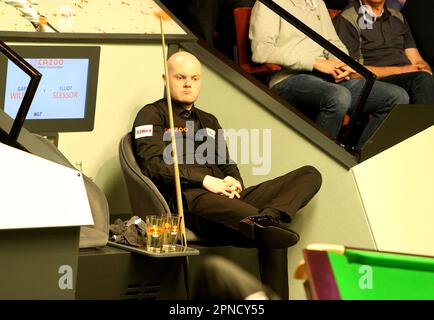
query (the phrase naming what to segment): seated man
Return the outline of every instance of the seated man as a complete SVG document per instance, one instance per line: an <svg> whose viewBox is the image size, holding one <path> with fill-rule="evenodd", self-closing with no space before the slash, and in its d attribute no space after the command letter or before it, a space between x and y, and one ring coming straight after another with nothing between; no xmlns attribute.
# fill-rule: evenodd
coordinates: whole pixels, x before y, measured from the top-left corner
<svg viewBox="0 0 434 320"><path fill-rule="evenodd" d="M337 32L343 42L348 48L351 56L363 64L376 75L379 80L402 87L406 90L410 97L410 102L416 104L434 104L434 81L431 68L424 60L417 49L409 28L401 13L397 10L388 8L385 4L385 0L361 0L353 2L352 6L343 11L334 21Z"/></svg>
<svg viewBox="0 0 434 320"><path fill-rule="evenodd" d="M264 5L257 0L253 8L250 23L250 38L252 42L252 60L259 63L275 63L286 67L272 76L270 86L275 92L304 113L309 113L309 109L314 111L319 110L316 120L317 124L327 131L333 139L336 139L341 128L344 115L356 108L364 83L363 79L350 79L351 69L337 59ZM299 19L343 51L347 53L347 49L337 36L326 7L322 0L275 0L276 3ZM363 131L358 143L359 149L374 131L394 105L408 103L408 96L404 89L397 86L379 82L375 82L374 86L362 112L372 114L372 118Z"/></svg>
<svg viewBox="0 0 434 320"><path fill-rule="evenodd" d="M314 167L306 166L255 186L245 188L237 166L229 157L222 130L215 116L201 110L194 105L200 91L201 79L201 64L194 56L186 52L177 52L168 59L169 78L170 90L173 103L174 124L176 128L180 177L185 209L186 226L202 237L215 240L223 239L232 243L259 247L262 281L284 299L288 299L287 248L297 243L300 236L283 224L291 221L299 209L306 205L319 189L321 184L321 175ZM172 211L177 212L174 182L174 172L171 160L169 114L166 100L162 99L144 107L139 111L134 123L132 135L137 159L143 173L152 179L167 200ZM209 153L205 156L199 152L204 137L215 147L205 149Z"/></svg>

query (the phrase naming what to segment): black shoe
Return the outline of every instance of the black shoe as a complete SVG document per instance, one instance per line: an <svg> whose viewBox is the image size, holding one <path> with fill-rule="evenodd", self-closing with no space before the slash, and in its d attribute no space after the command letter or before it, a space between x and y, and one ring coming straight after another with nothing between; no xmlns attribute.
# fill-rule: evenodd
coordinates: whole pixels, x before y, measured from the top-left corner
<svg viewBox="0 0 434 320"><path fill-rule="evenodd" d="M267 247L274 248L286 248L294 245L298 242L300 238L298 234L278 222L274 219L268 216L252 216L239 221L238 228L242 235L251 240L254 240Z"/></svg>

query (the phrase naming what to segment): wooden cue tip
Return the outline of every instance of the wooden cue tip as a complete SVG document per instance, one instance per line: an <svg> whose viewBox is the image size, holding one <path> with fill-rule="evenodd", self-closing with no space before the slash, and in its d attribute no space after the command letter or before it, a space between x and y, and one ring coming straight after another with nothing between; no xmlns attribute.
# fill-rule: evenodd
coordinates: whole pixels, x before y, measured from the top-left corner
<svg viewBox="0 0 434 320"><path fill-rule="evenodd" d="M155 11L153 14L154 16L163 21L168 22L172 20L170 16L165 12L162 10L158 10L160 11Z"/></svg>

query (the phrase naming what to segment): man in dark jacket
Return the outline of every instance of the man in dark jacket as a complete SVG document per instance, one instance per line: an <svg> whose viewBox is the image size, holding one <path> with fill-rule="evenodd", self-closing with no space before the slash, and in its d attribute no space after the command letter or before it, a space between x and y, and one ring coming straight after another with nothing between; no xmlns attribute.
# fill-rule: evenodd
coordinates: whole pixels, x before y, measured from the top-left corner
<svg viewBox="0 0 434 320"><path fill-rule="evenodd" d="M321 175L314 167L306 166L269 181L246 189L236 164L230 160L223 133L215 116L201 110L194 105L200 91L201 77L201 64L193 55L186 52L178 52L168 59L169 77L170 90L173 104L173 112L178 154L180 179L186 214L186 226L203 238L228 241L234 244L259 247L262 280L283 298L288 298L287 248L297 243L299 239L299 235L285 225L291 221L298 210L307 204L320 188L321 182ZM176 202L170 140L169 114L166 100L162 99L144 107L139 111L134 123L132 135L136 156L141 169L157 186L168 202L171 210L176 211Z"/></svg>
<svg viewBox="0 0 434 320"><path fill-rule="evenodd" d="M434 104L434 80L431 67L422 57L419 52L408 25L401 13L397 10L387 7L384 0L358 0L334 19L334 24L339 37L348 49L350 55L364 65L371 71L376 74L378 80L400 86L405 89L410 97L410 103L419 104Z"/></svg>

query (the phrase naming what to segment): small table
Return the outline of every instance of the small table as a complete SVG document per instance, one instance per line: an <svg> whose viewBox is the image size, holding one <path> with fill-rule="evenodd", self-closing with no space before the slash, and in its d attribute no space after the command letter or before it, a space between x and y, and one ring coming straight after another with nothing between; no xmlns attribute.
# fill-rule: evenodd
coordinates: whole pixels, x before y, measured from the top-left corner
<svg viewBox="0 0 434 320"><path fill-rule="evenodd" d="M176 249L174 251L160 252L153 252L146 250L146 247L137 247L121 244L115 242L109 241L108 244L110 246L122 249L128 251L147 256L158 258L163 258L180 257L198 255L200 254L199 250L192 248L179 245L176 245Z"/></svg>
<svg viewBox="0 0 434 320"><path fill-rule="evenodd" d="M306 292L309 298L321 300L369 300L434 299L434 257L421 256L406 254L375 251L343 247L343 246L313 245L304 250L304 259L296 271L295 277L304 280Z"/></svg>

